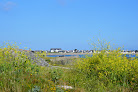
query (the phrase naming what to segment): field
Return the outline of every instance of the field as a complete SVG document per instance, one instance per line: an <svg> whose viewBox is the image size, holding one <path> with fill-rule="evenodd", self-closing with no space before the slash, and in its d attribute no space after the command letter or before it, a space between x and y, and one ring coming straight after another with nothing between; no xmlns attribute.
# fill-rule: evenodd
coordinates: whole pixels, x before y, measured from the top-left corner
<svg viewBox="0 0 138 92"><path fill-rule="evenodd" d="M64 57L56 58L46 57L46 53L39 53L39 52L34 54L36 57L45 60L45 62L49 63L49 66L47 66L39 65L36 61L35 63L33 59L29 58L27 53L31 53L28 51L20 51L18 47L16 45L6 44L3 46L1 46L0 51L0 92L137 92L138 90L138 60L137 58L133 58L129 59L124 56L120 53L120 49L113 50L109 51L108 55L107 52L106 54L107 49L103 49L101 53L95 53L94 52L93 57L79 58L74 58Z"/></svg>

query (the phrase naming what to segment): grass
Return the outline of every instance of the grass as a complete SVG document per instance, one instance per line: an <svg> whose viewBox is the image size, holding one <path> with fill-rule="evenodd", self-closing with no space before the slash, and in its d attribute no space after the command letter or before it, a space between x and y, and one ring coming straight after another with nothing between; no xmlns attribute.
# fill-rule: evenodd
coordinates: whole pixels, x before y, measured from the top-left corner
<svg viewBox="0 0 138 92"><path fill-rule="evenodd" d="M109 91L118 92L118 91L122 92L137 91L138 85L138 59L135 58L131 59L127 59L126 57L122 57L122 56L119 51L121 51L118 49L107 54L104 50L100 53L99 54L97 53L93 54L93 57L89 57L80 59L79 58L74 66L74 70L71 70L70 76L73 72L74 73L76 74L71 76L74 78L70 80L73 85L76 86L83 88L87 91L86 92L97 92Z"/></svg>
<svg viewBox="0 0 138 92"><path fill-rule="evenodd" d="M128 59L119 52L122 50L118 49L109 51L108 55L107 52L106 54L107 49L103 49L101 53L97 53L93 54L93 57L79 58L73 58L68 60L66 59L61 62L59 61L58 63L58 58L53 58L45 57L46 53L38 53L40 57L44 59L52 65L60 66L55 68L49 67L39 66L26 56L25 51L19 51L18 47L16 45L6 44L0 48L0 92L109 92L137 92L138 90L138 59L136 58ZM66 85L74 87L72 88L74 89L69 89L60 87L60 85ZM62 68L61 66L68 67L68 69ZM54 61L51 60L54 59ZM68 63L66 62L69 61Z"/></svg>
<svg viewBox="0 0 138 92"><path fill-rule="evenodd" d="M59 82L56 81L60 79L60 78L58 74L59 74L60 74L58 70L58 73L54 71L57 71L57 69L53 69L46 67L39 66L36 64L26 56L25 51L19 51L18 47L12 45L7 44L6 46L0 48L0 81L0 92L34 92L38 91L39 92L47 92L59 90L64 90L65 89L59 88L55 85L58 85Z"/></svg>
<svg viewBox="0 0 138 92"><path fill-rule="evenodd" d="M40 57L42 58L51 65L54 66L58 66L69 67L73 64L74 60L75 62L77 58L75 57L49 57L45 56L48 54L44 52L43 53L39 52L34 53L36 54Z"/></svg>

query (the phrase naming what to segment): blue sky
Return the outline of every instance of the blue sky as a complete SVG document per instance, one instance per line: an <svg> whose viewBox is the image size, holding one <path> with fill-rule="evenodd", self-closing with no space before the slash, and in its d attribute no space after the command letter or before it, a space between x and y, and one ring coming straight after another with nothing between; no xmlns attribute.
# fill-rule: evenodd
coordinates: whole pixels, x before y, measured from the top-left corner
<svg viewBox="0 0 138 92"><path fill-rule="evenodd" d="M48 50L51 48L60 48L69 50L77 48L78 49L90 49L90 46L88 45L90 38L92 42L95 42L98 38L106 40L116 45L112 46L115 48L124 46L124 49L133 50L138 48L138 0L0 0L0 41L1 45L4 41L9 41L14 42L21 43L21 48L26 47L30 48L34 50Z"/></svg>

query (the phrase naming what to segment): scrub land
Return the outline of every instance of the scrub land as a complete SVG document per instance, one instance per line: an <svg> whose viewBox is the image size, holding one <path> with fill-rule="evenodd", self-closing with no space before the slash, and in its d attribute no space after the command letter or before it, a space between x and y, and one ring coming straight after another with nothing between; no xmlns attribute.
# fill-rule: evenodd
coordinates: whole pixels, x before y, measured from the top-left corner
<svg viewBox="0 0 138 92"><path fill-rule="evenodd" d="M35 53L23 51L20 51L16 45L11 45L8 43L3 46L1 46L0 51L0 84L0 92L109 92L137 92L138 90L138 59L134 57L135 58L128 58L124 56L120 53L120 49L113 50L111 51L107 54L106 52L108 48L103 49L100 53L93 53L92 57L79 58L73 57L46 57L47 53Z"/></svg>

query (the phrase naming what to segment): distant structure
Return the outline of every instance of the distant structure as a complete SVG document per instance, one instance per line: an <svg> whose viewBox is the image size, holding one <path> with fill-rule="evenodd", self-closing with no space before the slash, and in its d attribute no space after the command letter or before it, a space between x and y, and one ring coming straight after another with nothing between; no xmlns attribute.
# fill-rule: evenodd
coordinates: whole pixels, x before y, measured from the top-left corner
<svg viewBox="0 0 138 92"><path fill-rule="evenodd" d="M61 52L63 50L60 48L52 48L51 47L50 52Z"/></svg>
<svg viewBox="0 0 138 92"><path fill-rule="evenodd" d="M135 53L138 53L138 50L135 50Z"/></svg>
<svg viewBox="0 0 138 92"><path fill-rule="evenodd" d="M33 50L35 51L31 50L30 52L35 53L36 52L37 52L44 53L42 52L51 53L101 53L102 50L80 50L76 49L72 50L63 50L60 48L52 48L49 50ZM138 50L124 50L120 51L120 53L125 54L138 54ZM26 50L18 49L21 51L29 52L29 51L30 50ZM106 53L109 53L111 51L106 51Z"/></svg>
<svg viewBox="0 0 138 92"><path fill-rule="evenodd" d="M76 53L79 51L76 49L74 49L73 52Z"/></svg>

